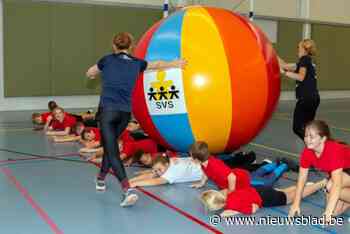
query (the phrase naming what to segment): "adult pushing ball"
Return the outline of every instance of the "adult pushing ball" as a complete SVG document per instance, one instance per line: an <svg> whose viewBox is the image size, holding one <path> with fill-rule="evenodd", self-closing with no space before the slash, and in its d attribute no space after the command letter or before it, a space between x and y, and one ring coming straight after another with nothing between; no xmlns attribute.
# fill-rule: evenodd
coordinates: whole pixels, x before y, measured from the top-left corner
<svg viewBox="0 0 350 234"><path fill-rule="evenodd" d="M247 143L259 133L269 119L277 103L280 92L280 81L279 68L276 55L269 41L260 29L242 17L224 9L198 6L193 6L176 12L167 18L156 23L144 34L135 50L136 56L150 61L165 60L171 61L175 59L184 58L187 62L187 66L183 69L170 69L162 71L144 73L137 81L132 97L133 113L145 131L162 145L183 152L187 151L192 143L198 140L207 142L212 153L229 152L234 150Z"/></svg>

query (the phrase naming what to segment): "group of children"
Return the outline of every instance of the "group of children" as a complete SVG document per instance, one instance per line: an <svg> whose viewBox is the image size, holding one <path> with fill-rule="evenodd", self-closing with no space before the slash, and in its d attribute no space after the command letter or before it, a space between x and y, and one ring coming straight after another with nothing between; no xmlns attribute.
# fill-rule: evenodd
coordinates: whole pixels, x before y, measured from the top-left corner
<svg viewBox="0 0 350 234"><path fill-rule="evenodd" d="M291 204L289 215L292 216L301 214L300 205L302 198L310 195L323 188L326 194L326 202L323 214L326 223L331 222L332 217L343 214L350 208L350 146L345 143L332 139L328 125L324 121L316 120L306 123L304 140L305 148L301 154L300 161L299 175L297 185L282 189L276 189L269 185L264 185L252 184L248 172L237 169L230 169L221 161L210 155L206 142L197 142L190 148L190 154L194 161L200 164L204 173L200 182L193 186L197 188L204 186L207 180L211 179L221 191L211 190L206 191L201 194L201 200L206 207L210 210L218 210L224 208L222 216L230 216L238 214L254 214L259 208L266 207L279 206ZM326 178L314 183L306 183L310 166L325 173Z"/></svg>
<svg viewBox="0 0 350 234"><path fill-rule="evenodd" d="M78 114L74 114L65 112L63 108L58 106L55 101L50 101L48 104L48 112L40 113L32 113L32 121L34 125L34 130L43 130L47 136L51 137L53 141L59 143L61 142L78 141L84 146L81 150L81 152L92 150L98 150L101 144L101 135L99 130L97 127L97 122L94 114L89 111L85 113Z"/></svg>
<svg viewBox="0 0 350 234"><path fill-rule="evenodd" d="M50 101L48 104L48 112L32 114L32 120L35 130L43 130L54 142L59 143L75 141L79 141L83 146L79 151L82 156L91 156L87 159L98 163L102 161L103 149L101 146L101 133L99 128L97 128L98 110L96 114L91 111L84 113L74 114L65 112L63 108L59 107L56 102ZM155 158L160 155L166 154L172 156L176 156L175 152L168 151L147 136L141 129L139 124L135 119L131 119L116 143L118 145L121 159L123 160L125 165L130 165L134 163L138 163L145 166L151 166Z"/></svg>
<svg viewBox="0 0 350 234"><path fill-rule="evenodd" d="M149 186L187 182L195 182L191 187L198 188L204 187L209 178L220 190L209 190L202 193L200 199L209 210L215 210L224 209L221 216L230 216L238 214L252 214L262 207L280 206L292 203L291 214L300 213L300 199L313 193L325 187L333 195L327 195L328 200L332 201L332 205L327 205L326 215L340 214L346 211L350 206L349 198L350 182L349 170L350 166L350 147L337 143L333 146L328 127L323 121L313 121L308 126L305 139L306 148L302 154L300 167L301 181L297 186L281 189L276 189L272 186L288 169L299 170L298 166L289 160L280 160L273 162L267 160L256 164L256 157L254 152L212 156L209 151L208 146L205 142L195 142L191 147L188 153L190 157L184 157L175 152L170 151L163 148L145 134L136 120L132 119L116 143L121 151L120 156L126 166L136 165L151 169L140 171L137 176L129 180L130 187ZM43 129L48 136L52 136L55 142L79 141L84 147L80 150L80 154L89 153L94 153L90 159L97 163L104 153L101 144L101 135L97 125L96 115L89 113L74 115L66 112L54 102L50 101L49 106L49 112L39 114L33 113L33 121L36 129ZM328 173L330 180L324 179L315 183L306 183L305 170L311 166L315 166ZM331 155L329 148L325 149L326 145L332 145L337 154L331 156L327 155L322 158L316 155L319 145L323 144L321 151ZM340 168L344 174L332 175L333 171ZM103 191L107 188L105 186L96 188ZM322 138L319 142L315 142L317 137ZM342 175L341 182L337 181Z"/></svg>
<svg viewBox="0 0 350 234"><path fill-rule="evenodd" d="M116 143L121 151L120 156L126 166L134 164L152 169L142 171L134 178L130 180L130 187L145 186L179 183L184 182L193 182L202 180L205 174L199 164L189 157L181 157L175 152L167 150L148 137L142 130L138 122L133 118ZM63 142L78 141L84 146L80 150L81 156L90 155L89 160L97 163L101 162L103 151L101 144L101 133L97 126L96 116L92 113L72 114L66 112L53 101L48 103L49 111L44 113L33 113L32 118L35 130L44 130L48 136L52 137L53 141L58 143ZM216 160L220 162L221 167L212 169L212 175L219 175L226 170L227 174L231 170L239 175L245 175L245 183L251 183L254 185L271 186L288 168L287 162L264 162L260 164L255 163L256 157L253 151L248 153L238 153L234 155L218 155ZM250 182L248 174L243 169L250 171L252 179ZM98 190L106 190L105 186L100 187L96 186ZM219 183L220 189L226 186Z"/></svg>
<svg viewBox="0 0 350 234"><path fill-rule="evenodd" d="M265 162L256 165L249 160L255 158L254 153L216 156L211 155L205 142L195 142L189 151L190 158L179 158L159 157L154 160L152 170L143 171L137 176L129 181L131 187L146 186L187 182L197 182L192 185L193 188L201 188L210 180L216 185L219 190L208 190L201 193L200 200L209 211L224 210L221 214L224 217L240 214L250 215L264 207L283 206L291 203L290 215L300 214L300 200L324 188L326 195L326 205L324 215L326 223L334 216L343 214L350 206L349 194L350 190L350 147L331 139L328 131L323 131L329 127L322 121L317 120L307 124L305 142L306 148L302 154L300 168L296 169L292 163L288 162L295 172L300 170L297 185L281 189L277 189L272 186L288 168L287 163ZM316 182L306 182L305 172L312 166L326 173L327 177ZM319 146L323 146L321 155L316 156ZM312 133L314 138L320 137L319 141L308 139ZM244 159L246 163L238 163Z"/></svg>

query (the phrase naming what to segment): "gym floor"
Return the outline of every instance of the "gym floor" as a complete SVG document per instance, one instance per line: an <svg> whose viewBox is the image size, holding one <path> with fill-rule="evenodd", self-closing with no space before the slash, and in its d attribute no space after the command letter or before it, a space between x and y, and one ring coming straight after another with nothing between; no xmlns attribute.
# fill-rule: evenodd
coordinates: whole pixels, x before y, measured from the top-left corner
<svg viewBox="0 0 350 234"><path fill-rule="evenodd" d="M107 191L103 193L96 192L95 188L94 179L98 170L96 166L81 159L77 154L80 145L73 143L54 144L48 140L42 132L33 131L29 119L32 112L26 111L20 112L0 112L0 221L1 233L12 234L23 234L70 233L74 234L125 233L148 233L152 234L161 233L234 233L238 232L242 234L249 233L263 232L278 233L282 232L289 233L350 233L350 212L344 215L344 225L324 227L319 225L295 226L279 226L228 225L222 222L216 226L210 225L209 216L215 213L207 213L198 198L199 193L212 185L200 190L191 189L189 184L182 184L144 188L139 189L140 199L134 207L122 209L119 205L121 193L117 180L109 176L107 182ZM285 157L296 160L303 144L293 134L291 128L291 120L294 106L294 102L281 102L271 120L261 134L241 150L255 150L259 160L266 158ZM325 120L331 125L333 136L350 143L350 99L340 99L338 100L322 100L317 118ZM302 207L303 214L317 216L321 215L324 208L324 195L321 191L303 200ZM260 209L254 217L273 216L286 217L289 207L282 207ZM281 188L294 184L297 174L288 171L275 186ZM320 173L311 173L310 180L316 181L321 177ZM127 169L129 177L133 175L139 168L133 167Z"/></svg>

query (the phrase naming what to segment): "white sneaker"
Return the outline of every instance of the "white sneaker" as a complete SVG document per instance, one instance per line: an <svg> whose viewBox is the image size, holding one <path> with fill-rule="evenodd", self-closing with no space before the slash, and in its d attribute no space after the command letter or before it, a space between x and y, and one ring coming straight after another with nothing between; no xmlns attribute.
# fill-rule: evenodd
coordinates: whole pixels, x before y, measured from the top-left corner
<svg viewBox="0 0 350 234"><path fill-rule="evenodd" d="M138 195L136 194L134 189L128 189L126 193L124 194L123 195L122 202L120 204L121 207L126 207L134 205L137 201L138 199Z"/></svg>
<svg viewBox="0 0 350 234"><path fill-rule="evenodd" d="M106 189L106 185L104 180L100 180L96 178L96 190L99 191L104 192Z"/></svg>
<svg viewBox="0 0 350 234"><path fill-rule="evenodd" d="M262 161L268 163L272 163L272 160L271 160L267 158L266 158Z"/></svg>

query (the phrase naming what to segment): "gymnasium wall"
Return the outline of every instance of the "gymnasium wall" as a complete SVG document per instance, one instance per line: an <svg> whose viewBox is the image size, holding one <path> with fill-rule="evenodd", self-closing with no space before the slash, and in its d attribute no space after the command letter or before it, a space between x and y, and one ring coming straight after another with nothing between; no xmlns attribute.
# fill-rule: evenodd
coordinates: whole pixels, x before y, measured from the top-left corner
<svg viewBox="0 0 350 234"><path fill-rule="evenodd" d="M350 24L350 13L349 15L350 7L350 1L348 0L338 0L334 1L318 0L317 1L313 0L309 0L310 2L310 18L314 20L317 20L337 23L341 23Z"/></svg>
<svg viewBox="0 0 350 234"><path fill-rule="evenodd" d="M102 56L107 53L111 52L111 40L116 31L129 31L134 35L136 40L155 22L161 18L161 10L148 8L117 6L108 6L84 4L34 2L19 0L5 0L4 11L4 47L5 75L4 79L5 97L46 96L61 96L95 94L99 93L98 82L86 80L85 71Z"/></svg>
<svg viewBox="0 0 350 234"><path fill-rule="evenodd" d="M334 1L324 0L254 0L254 6L255 14L260 15L277 17L300 18L300 9L305 2L309 2L309 8L310 12L309 17L312 20L324 21L329 22L350 24L350 16L349 12L350 8L350 0L338 0ZM223 7L230 9L239 4L236 10L245 13L249 12L249 0L246 0L241 3L242 0L186 0L189 2L193 1L208 5ZM113 3L117 2L137 4L144 4L158 6L163 5L163 0L86 0L84 2L90 1L106 3ZM82 2L83 0L68 0L72 2ZM178 0L168 0L172 3Z"/></svg>
<svg viewBox="0 0 350 234"><path fill-rule="evenodd" d="M132 31L137 38L154 22L161 17L161 0L70 0L65 3L55 1L1 0L1 6L2 10L0 30L3 35L0 39L0 50L5 57L0 57L0 110L33 109L44 108L48 100L54 99L68 107L81 107L96 106L98 101L99 83L87 81L84 75L87 67L96 62L97 58L110 51L110 41L113 34L117 31ZM350 79L346 77L346 68L350 65L343 55L348 54L347 40L350 30L348 26L340 25L312 24L312 36L319 48L319 55L316 59L319 73L320 86L321 90L350 90ZM294 0L285 0L283 4L278 0L255 0L255 15L275 16L272 20L277 22L277 41L274 45L279 55L289 61L296 61L296 46L302 35L302 22L297 22L293 19L282 19L277 17L296 18L300 12L298 2ZM238 6L239 0L200 0L205 4L214 5L231 9L235 6L237 11L244 13L249 11L249 2L245 1ZM288 91L294 88L294 82L283 79L282 89ZM310 17L314 17L319 20L328 19L321 17L322 8L318 10L316 15L314 7L310 11ZM326 4L331 13L340 10L335 6ZM338 19L346 23L347 17L339 15Z"/></svg>

